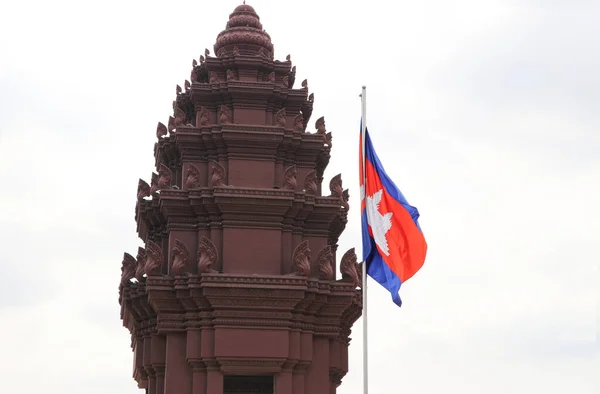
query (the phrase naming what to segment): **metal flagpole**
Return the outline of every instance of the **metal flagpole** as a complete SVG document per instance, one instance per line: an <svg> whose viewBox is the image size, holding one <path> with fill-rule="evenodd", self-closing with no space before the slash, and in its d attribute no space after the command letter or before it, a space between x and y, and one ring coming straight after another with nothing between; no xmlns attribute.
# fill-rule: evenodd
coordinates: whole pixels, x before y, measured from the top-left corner
<svg viewBox="0 0 600 394"><path fill-rule="evenodd" d="M368 335L367 302L367 266L366 261L363 261L362 266L362 285L363 307L362 311L363 323L363 394L368 394ZM366 200L366 192L367 188L366 181L366 132L367 128L366 117L366 86L362 86L361 100L362 114L362 128L361 133L362 159L363 177L364 197Z"/></svg>

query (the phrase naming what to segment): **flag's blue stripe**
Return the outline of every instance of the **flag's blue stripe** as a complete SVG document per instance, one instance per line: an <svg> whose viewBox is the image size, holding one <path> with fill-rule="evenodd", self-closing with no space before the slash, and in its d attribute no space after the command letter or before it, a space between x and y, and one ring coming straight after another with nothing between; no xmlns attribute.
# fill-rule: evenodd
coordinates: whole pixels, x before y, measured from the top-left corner
<svg viewBox="0 0 600 394"><path fill-rule="evenodd" d="M389 291L395 304L401 307L402 303L399 293L401 285L401 280L389 267L383 260L375 244L375 240L369 236L366 211L364 209L361 216L362 222L363 256L363 262L367 262L367 274Z"/></svg>
<svg viewBox="0 0 600 394"><path fill-rule="evenodd" d="M413 221L419 230L421 230L418 220L420 215L417 208L410 205L399 189L391 180L385 171L374 149L367 128L365 142L366 158L373 166L378 173L382 183L388 194L400 203L410 214ZM366 168L362 170L366 171Z"/></svg>

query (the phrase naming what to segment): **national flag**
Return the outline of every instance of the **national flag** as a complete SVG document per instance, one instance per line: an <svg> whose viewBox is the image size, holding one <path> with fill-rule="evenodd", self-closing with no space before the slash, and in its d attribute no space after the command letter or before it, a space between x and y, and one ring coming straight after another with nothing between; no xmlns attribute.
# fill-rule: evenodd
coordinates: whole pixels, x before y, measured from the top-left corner
<svg viewBox="0 0 600 394"><path fill-rule="evenodd" d="M365 129L366 177L363 166L362 125L361 128L360 169L361 213L363 249L363 261L367 266L367 273L391 293L393 301L400 307L402 303L399 293L402 283L409 279L424 265L427 249L427 244L418 222L419 213L416 207L410 205L399 189L389 178L377 156L367 131Z"/></svg>

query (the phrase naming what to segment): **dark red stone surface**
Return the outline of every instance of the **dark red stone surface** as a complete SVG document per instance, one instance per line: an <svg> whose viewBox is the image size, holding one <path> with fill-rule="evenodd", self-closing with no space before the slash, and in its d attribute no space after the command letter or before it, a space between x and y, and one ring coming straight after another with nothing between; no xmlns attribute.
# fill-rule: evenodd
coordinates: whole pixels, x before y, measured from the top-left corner
<svg viewBox="0 0 600 394"><path fill-rule="evenodd" d="M348 346L351 327L361 314L361 295L356 255L350 249L340 263L341 279L336 279L336 244L347 222L348 194L342 187L341 175L333 178L329 183L330 195L322 196L323 173L330 159L331 133L326 132L324 118L317 119L314 132L307 131L314 99L305 81L295 90L295 69L288 58L284 61L273 60L273 43L251 5L239 5L230 16L227 28L218 35L213 57L208 50L193 65L190 81L177 88L174 112L167 125L159 122L155 147L156 169L149 183L139 180L136 209L137 232L146 244L135 256L124 254L119 299L123 323L131 333L134 358L133 378L150 394L200 394L247 393L308 394L334 393L348 369Z"/></svg>

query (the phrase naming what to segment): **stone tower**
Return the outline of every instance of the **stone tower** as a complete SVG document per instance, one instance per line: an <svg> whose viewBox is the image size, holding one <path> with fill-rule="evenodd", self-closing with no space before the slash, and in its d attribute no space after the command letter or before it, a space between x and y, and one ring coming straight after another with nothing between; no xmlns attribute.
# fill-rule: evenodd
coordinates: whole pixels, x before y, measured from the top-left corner
<svg viewBox="0 0 600 394"><path fill-rule="evenodd" d="M322 194L323 173L329 161L332 141L322 117L316 120L314 132L307 132L314 101L306 80L294 89L296 69L288 58L284 61L274 60L273 44L251 5L238 5L214 45L214 56L207 49L198 61L194 60L190 78L177 92L168 124L158 123L154 152L156 169L149 183L139 180L136 209L137 233L146 244L135 256L124 253L119 298L123 323L131 333L134 358L133 377L148 394L218 394L225 393L334 394L348 368L348 347L351 327L361 314L360 271L353 248L344 254L340 264L341 278L336 278L336 252L338 239L346 224L349 205L340 174L329 181L329 195Z"/></svg>

